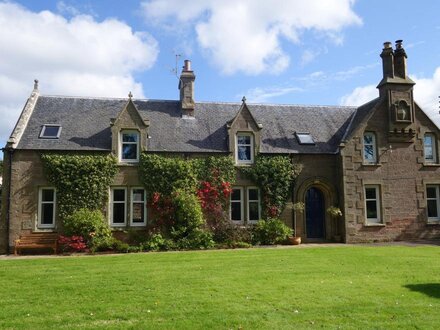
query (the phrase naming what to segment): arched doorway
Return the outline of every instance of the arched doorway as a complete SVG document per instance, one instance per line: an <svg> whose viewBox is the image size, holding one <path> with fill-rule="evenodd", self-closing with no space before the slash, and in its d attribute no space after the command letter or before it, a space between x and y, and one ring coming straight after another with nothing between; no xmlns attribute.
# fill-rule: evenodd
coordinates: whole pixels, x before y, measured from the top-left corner
<svg viewBox="0 0 440 330"><path fill-rule="evenodd" d="M307 238L316 239L325 239L325 200L323 192L317 187L312 187L307 190L305 198L306 224L306 230Z"/></svg>

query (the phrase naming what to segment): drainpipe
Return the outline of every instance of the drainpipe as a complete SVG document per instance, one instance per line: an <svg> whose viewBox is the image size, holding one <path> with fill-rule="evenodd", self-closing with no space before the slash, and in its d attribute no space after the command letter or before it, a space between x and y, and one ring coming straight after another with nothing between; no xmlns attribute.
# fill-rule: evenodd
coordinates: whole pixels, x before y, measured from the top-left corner
<svg viewBox="0 0 440 330"><path fill-rule="evenodd" d="M12 175L12 157L14 150L13 148L7 148L2 150L10 152L9 153L8 175L8 192L6 210L6 253L9 254L9 248L10 226L10 217L11 201L11 197Z"/></svg>

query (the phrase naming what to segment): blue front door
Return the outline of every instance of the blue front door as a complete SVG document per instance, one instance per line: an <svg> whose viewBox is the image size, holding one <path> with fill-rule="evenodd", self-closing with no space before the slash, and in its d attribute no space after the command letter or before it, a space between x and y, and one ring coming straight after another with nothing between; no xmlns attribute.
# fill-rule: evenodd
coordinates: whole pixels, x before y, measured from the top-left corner
<svg viewBox="0 0 440 330"><path fill-rule="evenodd" d="M313 187L307 191L306 196L306 228L307 238L314 238L321 239L325 237L325 206L323 193L317 188Z"/></svg>

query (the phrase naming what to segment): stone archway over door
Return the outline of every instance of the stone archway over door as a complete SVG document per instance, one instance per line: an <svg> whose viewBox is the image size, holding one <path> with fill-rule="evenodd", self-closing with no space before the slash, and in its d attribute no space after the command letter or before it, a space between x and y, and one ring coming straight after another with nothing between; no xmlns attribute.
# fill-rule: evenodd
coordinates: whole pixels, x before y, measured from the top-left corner
<svg viewBox="0 0 440 330"><path fill-rule="evenodd" d="M312 187L307 190L305 198L305 205L306 227L306 234L307 238L312 239L325 239L325 199L324 194L318 187Z"/></svg>

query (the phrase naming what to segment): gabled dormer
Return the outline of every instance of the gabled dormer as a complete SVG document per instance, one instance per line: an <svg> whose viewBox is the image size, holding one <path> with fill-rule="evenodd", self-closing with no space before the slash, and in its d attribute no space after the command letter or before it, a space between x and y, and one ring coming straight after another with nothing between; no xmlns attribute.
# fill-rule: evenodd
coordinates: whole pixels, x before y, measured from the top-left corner
<svg viewBox="0 0 440 330"><path fill-rule="evenodd" d="M237 114L227 125L229 140L229 150L234 156L235 161L237 165L250 165L254 163L255 155L260 151L262 125L257 122L247 106L245 97L243 97L241 106Z"/></svg>
<svg viewBox="0 0 440 330"><path fill-rule="evenodd" d="M130 92L128 101L124 107L119 113L116 118L112 118L110 123L112 136L112 151L114 155L116 155L120 164L135 164L139 162L140 152L147 150L147 140L148 136L149 120L143 117L132 100L132 95Z"/></svg>
<svg viewBox="0 0 440 330"><path fill-rule="evenodd" d="M380 97L385 100L388 108L388 134L390 142L394 141L399 142L411 142L415 134L414 118L415 114L415 110L413 95L413 87L416 83L407 76L407 66L406 62L407 56L402 44L402 40L397 40L395 49L393 50L390 42L385 42L381 55L383 63L383 78L378 86Z"/></svg>

